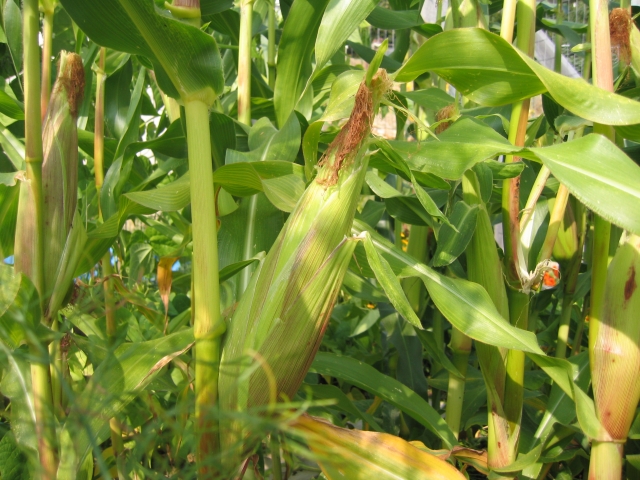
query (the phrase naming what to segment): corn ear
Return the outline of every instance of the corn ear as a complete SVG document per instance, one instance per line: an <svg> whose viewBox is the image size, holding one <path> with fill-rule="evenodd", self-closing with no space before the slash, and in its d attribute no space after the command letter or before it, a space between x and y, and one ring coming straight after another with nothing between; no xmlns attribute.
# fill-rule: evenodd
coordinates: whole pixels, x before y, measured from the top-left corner
<svg viewBox="0 0 640 480"><path fill-rule="evenodd" d="M356 97L356 105L349 120L323 158L317 177L309 185L262 263L256 271L230 322L224 342L219 376L219 403L221 412L241 412L293 398L309 368L321 341L357 241L346 236L350 233L368 163L366 153L374 108L390 86L385 72L373 78L370 88L363 83ZM244 436L240 422L234 421L226 422L223 416L221 420L221 443L228 448L242 444Z"/></svg>
<svg viewBox="0 0 640 480"><path fill-rule="evenodd" d="M331 480L345 479L354 480L384 479L441 480L461 480L466 477L449 463L435 455L428 453L398 437L389 434L346 429L337 427L321 419L304 415L288 425L292 430L306 440L314 456L327 478Z"/></svg>
<svg viewBox="0 0 640 480"><path fill-rule="evenodd" d="M640 383L637 378L640 371L640 291L636 288L640 282L640 237L632 234L618 250L608 269L605 291L605 303L603 308L601 325L598 331L593 358L593 384L596 408L599 419L608 436L615 441L624 443L635 414L636 408L640 399Z"/></svg>
<svg viewBox="0 0 640 480"><path fill-rule="evenodd" d="M81 57L74 53L61 52L58 77L54 85L43 128L43 179L44 225L46 236L44 247L44 286L47 296L53 292L60 263L75 216L77 200L78 166L77 111L84 92L84 69Z"/></svg>

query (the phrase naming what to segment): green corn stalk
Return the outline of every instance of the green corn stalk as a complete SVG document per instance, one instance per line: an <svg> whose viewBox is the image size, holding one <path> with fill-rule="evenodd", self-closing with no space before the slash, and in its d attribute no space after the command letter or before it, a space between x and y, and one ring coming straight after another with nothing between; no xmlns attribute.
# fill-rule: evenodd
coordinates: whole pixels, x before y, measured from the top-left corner
<svg viewBox="0 0 640 480"><path fill-rule="evenodd" d="M21 185L17 219L14 251L15 271L26 275L35 286L39 294L42 310L44 310L44 243L45 239L44 226L42 167L43 158L40 99L40 51L38 43L39 29L38 0L24 0L22 10L23 30L25 122L25 153L26 173L25 178ZM39 460L39 477L47 480L55 478L57 463L57 450L52 405L51 377L48 362L48 351L38 342L32 342L29 346L33 359L31 364L33 404L36 422L36 432Z"/></svg>
<svg viewBox="0 0 640 480"><path fill-rule="evenodd" d="M604 294L604 301L601 313L601 321L593 352L592 378L596 410L602 429L598 438L593 441L589 478L601 480L621 479L622 470L623 446L635 416L636 408L640 399L640 382L638 382L638 365L640 365L640 323L638 318L640 310L640 292L637 287L640 282L640 236L631 235L618 250L609 267Z"/></svg>
<svg viewBox="0 0 640 480"><path fill-rule="evenodd" d="M244 412L293 398L308 370L320 344L358 239L348 237L358 203L368 162L366 154L373 115L380 101L391 85L383 70L367 86L364 82L358 91L355 108L349 120L325 155L317 176L307 188L263 262L257 269L230 322L224 343L220 369L219 398L221 412ZM221 418L221 442L226 451L239 449L245 439L241 420ZM222 460L236 465L242 450Z"/></svg>
<svg viewBox="0 0 640 480"><path fill-rule="evenodd" d="M469 205L480 205L475 232L466 250L468 279L483 286L487 291L497 309L505 319L509 319L509 307L502 266L495 244L493 230L487 210L480 197L478 181L474 172L468 170L463 177L463 198ZM505 391L506 371L506 350L477 342L476 343L478 358L487 389L487 400L489 405L488 430L488 462L489 468L505 467L515 459L515 449L510 442L514 437L509 435L509 429L503 408Z"/></svg>

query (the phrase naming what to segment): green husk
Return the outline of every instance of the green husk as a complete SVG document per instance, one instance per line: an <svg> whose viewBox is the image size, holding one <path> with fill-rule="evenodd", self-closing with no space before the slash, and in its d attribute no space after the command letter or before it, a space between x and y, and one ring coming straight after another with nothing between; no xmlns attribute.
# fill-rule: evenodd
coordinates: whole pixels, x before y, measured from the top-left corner
<svg viewBox="0 0 640 480"><path fill-rule="evenodd" d="M601 320L593 354L592 378L596 411L603 430L594 443L594 449L607 449L606 443L617 443L617 448L608 449L622 454L622 445L626 440L640 398L640 383L637 378L640 365L640 292L637 287L640 282L640 236L631 235L618 250L608 269ZM617 463L607 455L593 455L591 469L603 478L602 473L610 470L611 466Z"/></svg>
<svg viewBox="0 0 640 480"><path fill-rule="evenodd" d="M43 302L46 317L50 318L53 310L58 307L70 285L75 266L69 264L69 258L79 259L79 250L83 247L76 242L85 235L77 230L83 227L73 218L76 217L78 172L77 110L84 91L84 70L81 57L74 53L61 52L59 75L54 85L43 128L43 148L42 181L44 234ZM32 239L36 233L35 219L32 210L34 202L27 199L34 194L31 187L26 180L21 186L21 196L16 233L16 264L19 272L32 272L35 252L31 251L35 244ZM56 305L53 309L49 302L51 296L56 297ZM67 246L68 239L73 241ZM76 230L71 236L72 229Z"/></svg>
<svg viewBox="0 0 640 480"><path fill-rule="evenodd" d="M221 415L221 445L228 448L238 447L244 440L241 421L224 419L227 412L243 412L293 398L309 368L321 341L357 241L348 237L359 200L368 162L366 154L373 115L382 97L391 85L384 70L374 78L370 87L363 83L356 97L356 104L350 118L321 161L317 177L310 184L293 211L268 254L256 271L230 322L224 342L220 369L219 396ZM228 462L237 462L238 458L229 455Z"/></svg>
<svg viewBox="0 0 640 480"><path fill-rule="evenodd" d="M84 70L81 57L74 53L62 52L58 77L54 85L43 128L43 187L46 240L45 245L45 291L52 292L60 259L73 223L77 202L78 164L77 110L84 91Z"/></svg>

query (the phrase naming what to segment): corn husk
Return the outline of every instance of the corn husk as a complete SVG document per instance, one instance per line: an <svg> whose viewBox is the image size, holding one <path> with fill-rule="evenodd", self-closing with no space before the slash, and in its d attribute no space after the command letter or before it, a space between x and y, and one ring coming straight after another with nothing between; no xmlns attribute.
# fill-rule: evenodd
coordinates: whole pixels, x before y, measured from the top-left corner
<svg viewBox="0 0 640 480"><path fill-rule="evenodd" d="M62 52L58 77L54 85L43 128L43 150L44 156L42 170L43 188L45 240L44 245L44 282L45 292L49 295L53 292L60 263L74 219L77 203L78 165L77 110L84 91L84 70L81 57L74 53Z"/></svg>
<svg viewBox="0 0 640 480"><path fill-rule="evenodd" d="M640 372L640 292L637 287L640 282L640 237L632 234L618 250L608 269L604 299L604 304L593 355L592 376L596 411L604 431L603 440L609 437L615 441L622 442L626 440L640 397L640 383L638 379Z"/></svg>
<svg viewBox="0 0 640 480"><path fill-rule="evenodd" d="M357 241L348 237L360 196L368 161L366 153L374 109L390 85L383 72L373 79L371 88L362 83L356 98L356 105L350 119L327 151L317 176L308 187L288 219L270 251L256 271L230 322L222 353L219 383L219 402L221 413L221 444L228 448L241 444L244 437L241 421L225 421L225 412L244 412L279 401L293 398L309 368L321 341Z"/></svg>
<svg viewBox="0 0 640 480"><path fill-rule="evenodd" d="M76 124L78 107L84 92L84 70L81 57L73 53L61 52L59 75L54 85L43 128L43 158L41 174L41 191L37 192L33 189L40 188L27 179L21 185L15 243L15 269L34 279L40 278L37 262L38 241L43 243L42 289L43 305L47 311L51 311L47 301L56 288L65 289L56 296L63 297L70 284L73 267L62 263L63 257L78 257L76 249L81 248L77 245L67 245L68 238L77 239L83 236L84 232L76 232L70 236L76 213L77 193L78 146ZM36 223L35 205L42 200L43 231L41 240ZM62 276L66 279L63 288L58 279Z"/></svg>

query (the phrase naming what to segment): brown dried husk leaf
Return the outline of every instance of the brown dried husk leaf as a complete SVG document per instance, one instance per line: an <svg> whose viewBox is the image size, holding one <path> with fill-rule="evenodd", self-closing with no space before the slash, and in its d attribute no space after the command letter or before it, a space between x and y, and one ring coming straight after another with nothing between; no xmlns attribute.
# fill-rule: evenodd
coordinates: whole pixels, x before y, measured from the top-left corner
<svg viewBox="0 0 640 480"><path fill-rule="evenodd" d="M325 171L318 175L316 182L326 186L336 185L339 173L343 168L348 167L364 142L370 134L376 109L380 101L391 89L392 83L385 70L380 70L373 78L370 86L366 85L365 80L361 84L356 94L354 108L348 120L326 151L318 163L319 167L326 167Z"/></svg>
<svg viewBox="0 0 640 480"><path fill-rule="evenodd" d="M612 47L617 47L618 49L620 60L628 66L631 62L631 57L630 34L632 23L631 15L629 13L626 9L618 8L614 8L610 14L609 21L611 44Z"/></svg>

